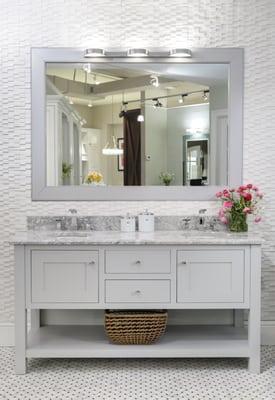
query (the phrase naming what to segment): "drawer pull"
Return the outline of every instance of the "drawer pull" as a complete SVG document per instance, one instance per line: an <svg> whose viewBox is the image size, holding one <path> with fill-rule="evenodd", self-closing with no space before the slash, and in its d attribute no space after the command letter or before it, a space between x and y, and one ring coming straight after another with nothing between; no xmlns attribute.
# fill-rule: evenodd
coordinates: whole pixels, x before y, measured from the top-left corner
<svg viewBox="0 0 275 400"><path fill-rule="evenodd" d="M141 260L137 260L136 263L136 264L140 265L141 264Z"/></svg>
<svg viewBox="0 0 275 400"><path fill-rule="evenodd" d="M181 264L186 265L188 263L185 261L181 261Z"/></svg>
<svg viewBox="0 0 275 400"><path fill-rule="evenodd" d="M141 291L139 290L137 290L133 293L136 295L141 295Z"/></svg>
<svg viewBox="0 0 275 400"><path fill-rule="evenodd" d="M93 260L89 262L89 265L95 265L95 261Z"/></svg>

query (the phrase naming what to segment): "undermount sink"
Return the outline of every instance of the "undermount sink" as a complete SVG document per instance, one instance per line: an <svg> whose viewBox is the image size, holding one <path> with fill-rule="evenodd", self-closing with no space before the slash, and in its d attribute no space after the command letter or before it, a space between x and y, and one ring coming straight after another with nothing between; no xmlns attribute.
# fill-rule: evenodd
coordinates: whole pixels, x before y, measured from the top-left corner
<svg viewBox="0 0 275 400"><path fill-rule="evenodd" d="M57 232L56 235L58 237L87 237L89 234L89 232L72 231L66 231L62 232Z"/></svg>

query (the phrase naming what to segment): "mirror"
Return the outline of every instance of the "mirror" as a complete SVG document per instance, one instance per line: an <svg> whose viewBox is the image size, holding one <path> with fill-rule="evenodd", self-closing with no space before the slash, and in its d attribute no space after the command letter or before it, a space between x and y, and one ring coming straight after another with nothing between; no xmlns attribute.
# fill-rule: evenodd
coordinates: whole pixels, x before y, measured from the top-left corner
<svg viewBox="0 0 275 400"><path fill-rule="evenodd" d="M127 56L127 52L106 51L104 57L85 58L83 49L32 49L32 199L38 200L204 200L212 198L220 186L241 184L242 178L243 61L243 49L192 49L190 58L170 57L164 51L150 52L148 57L139 58Z"/></svg>
<svg viewBox="0 0 275 400"><path fill-rule="evenodd" d="M144 186L164 185L183 186L224 185L228 184L228 140L227 136L228 112L228 64L180 64L172 65L161 63L146 64L114 63L103 64L91 63L46 63L46 76L47 186L67 185L122 186ZM219 109L222 113L223 123L219 125L218 130L211 126L211 114ZM215 146L219 148L220 156L216 155ZM217 145L217 140L223 142L224 146ZM224 173L218 174L221 169Z"/></svg>

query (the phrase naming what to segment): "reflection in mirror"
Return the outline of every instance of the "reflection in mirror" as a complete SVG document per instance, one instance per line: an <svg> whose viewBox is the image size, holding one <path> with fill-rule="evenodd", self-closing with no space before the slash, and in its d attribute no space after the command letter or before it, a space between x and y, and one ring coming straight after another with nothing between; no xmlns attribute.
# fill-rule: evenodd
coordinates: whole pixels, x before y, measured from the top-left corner
<svg viewBox="0 0 275 400"><path fill-rule="evenodd" d="M46 72L47 186L72 185L99 185L138 186L167 185L183 186L226 185L228 181L228 128L228 66L224 64L207 64L111 63L72 63L47 63Z"/></svg>

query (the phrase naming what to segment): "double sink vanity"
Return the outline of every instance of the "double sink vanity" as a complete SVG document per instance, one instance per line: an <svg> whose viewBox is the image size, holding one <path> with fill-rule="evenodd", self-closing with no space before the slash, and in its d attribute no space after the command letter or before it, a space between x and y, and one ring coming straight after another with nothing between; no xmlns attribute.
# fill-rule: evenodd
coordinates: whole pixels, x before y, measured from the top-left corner
<svg viewBox="0 0 275 400"><path fill-rule="evenodd" d="M101 231L60 231L39 229L18 233L15 238L16 314L16 372L21 374L26 372L26 359L38 357L104 357L108 358L115 357L243 357L249 359L249 369L257 374L260 370L260 293L261 239L253 234L232 234L225 231L203 230L181 230L123 233L117 230ZM45 309L103 310L108 309L168 309L168 327L163 337L154 345L118 345L108 342L103 325L40 325L40 311ZM234 325L169 325L169 310L188 310L235 309ZM240 310L248 310L248 327L244 326ZM31 327L27 333L27 309L31 315Z"/></svg>
<svg viewBox="0 0 275 400"><path fill-rule="evenodd" d="M25 374L27 358L44 357L242 357L248 359L250 372L260 373L260 307L261 239L253 234L231 234L209 222L206 217L198 217L199 225L186 220L172 226L176 216L157 221L155 233L120 233L118 224L110 230L108 221L95 216L92 225L85 220L72 215L74 230L62 225L65 217L58 218L58 225L29 226L27 231L17 233L15 239L15 263L16 373ZM105 50L98 56L80 49L32 48L32 201L84 201L98 214L97 204L90 201L103 202L104 211L110 213L112 202L119 201L126 215L129 201L165 201L166 213L178 201L213 201L216 191L242 184L243 114L243 50L239 48L179 49L173 52L161 49L152 49L143 53L144 58L136 57L124 50ZM153 345L116 345L109 342L104 331L103 317L100 324L46 324L41 316L45 310L58 310L60 316L69 310L106 310L161 309L168 310L168 326L162 338ZM177 324L170 323L169 313L179 313L183 310L234 310L234 323L192 325L179 318ZM243 310L247 310L248 324L243 319ZM30 311L30 330L26 312Z"/></svg>

